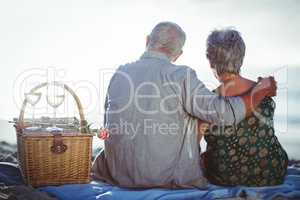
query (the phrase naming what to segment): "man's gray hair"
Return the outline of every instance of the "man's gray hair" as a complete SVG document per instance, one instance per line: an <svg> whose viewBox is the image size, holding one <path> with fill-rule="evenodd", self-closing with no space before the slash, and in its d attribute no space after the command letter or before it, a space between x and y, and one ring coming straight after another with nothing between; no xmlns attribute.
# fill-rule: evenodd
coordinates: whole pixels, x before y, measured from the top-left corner
<svg viewBox="0 0 300 200"><path fill-rule="evenodd" d="M211 31L213 32L208 36L207 41L207 46L206 55L210 62L211 67L215 69L219 75L226 72L228 73L239 74L243 61L245 54L245 48L246 50L245 44L239 32L231 28L224 29Z"/></svg>
<svg viewBox="0 0 300 200"><path fill-rule="evenodd" d="M159 49L164 51L172 56L174 56L180 53L185 42L186 36L184 32L179 25L176 24L172 22L162 22L158 24L157 24L154 28L149 36L149 39L147 47L148 50L155 50Z"/></svg>

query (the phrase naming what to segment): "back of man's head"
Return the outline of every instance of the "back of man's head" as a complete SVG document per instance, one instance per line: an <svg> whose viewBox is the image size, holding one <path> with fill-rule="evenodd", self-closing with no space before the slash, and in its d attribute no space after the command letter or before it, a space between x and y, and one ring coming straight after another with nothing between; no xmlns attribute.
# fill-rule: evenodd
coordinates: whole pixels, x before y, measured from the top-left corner
<svg viewBox="0 0 300 200"><path fill-rule="evenodd" d="M184 32L181 28L180 26L175 23L171 22L161 22L155 26L151 33L148 37L147 48L147 50L154 51L158 51L167 54L167 56L171 58L172 59L177 56L181 54L182 50L182 48L185 42L186 36Z"/></svg>

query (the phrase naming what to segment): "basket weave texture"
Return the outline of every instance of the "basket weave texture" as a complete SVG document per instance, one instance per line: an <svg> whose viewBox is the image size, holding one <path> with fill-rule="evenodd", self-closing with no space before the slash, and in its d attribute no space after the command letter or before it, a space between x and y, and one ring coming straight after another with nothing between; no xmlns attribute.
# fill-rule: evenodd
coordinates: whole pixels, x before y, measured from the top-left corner
<svg viewBox="0 0 300 200"><path fill-rule="evenodd" d="M18 122L15 126L16 127L18 151L18 159L25 182L34 187L50 185L75 184L76 183L86 183L90 182L90 173L92 158L92 134L83 133L79 132L54 134L46 132L37 132L28 134L24 133L24 127L27 127L24 123L24 112L27 103L25 98L23 103ZM84 118L82 106L78 97L71 88L66 85L62 85L74 98L79 111L81 127L86 126L86 122ZM34 92L39 89L47 85L47 82L34 87L30 92Z"/></svg>

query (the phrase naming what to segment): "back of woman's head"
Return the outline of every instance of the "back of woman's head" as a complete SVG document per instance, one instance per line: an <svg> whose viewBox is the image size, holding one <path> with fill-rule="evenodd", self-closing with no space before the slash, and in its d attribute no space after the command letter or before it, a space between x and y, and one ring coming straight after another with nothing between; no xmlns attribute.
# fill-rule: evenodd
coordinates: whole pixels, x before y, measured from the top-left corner
<svg viewBox="0 0 300 200"><path fill-rule="evenodd" d="M239 74L243 61L245 54L245 48L246 50L245 44L239 32L231 28L227 28L225 29L215 30L211 32L207 39L207 47L206 54L212 68L216 70L217 74L220 75L224 73L228 73Z"/></svg>

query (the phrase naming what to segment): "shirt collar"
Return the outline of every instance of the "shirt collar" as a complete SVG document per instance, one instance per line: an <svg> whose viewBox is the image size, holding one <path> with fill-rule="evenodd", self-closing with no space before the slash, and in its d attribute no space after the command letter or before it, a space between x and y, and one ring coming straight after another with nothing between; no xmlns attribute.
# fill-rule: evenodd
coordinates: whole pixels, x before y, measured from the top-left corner
<svg viewBox="0 0 300 200"><path fill-rule="evenodd" d="M145 51L141 57L142 58L155 58L163 60L170 62L171 62L169 58L164 54L159 52L151 51Z"/></svg>

